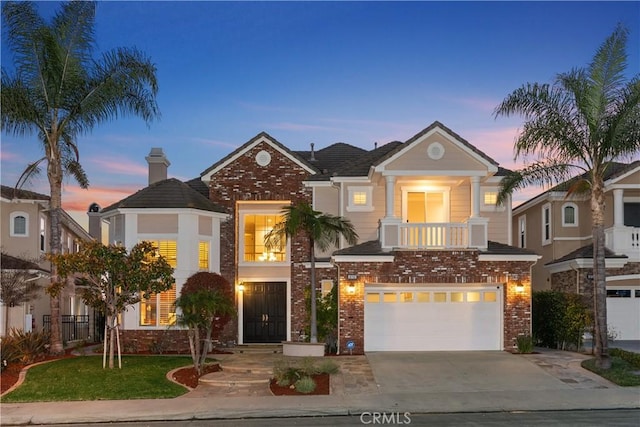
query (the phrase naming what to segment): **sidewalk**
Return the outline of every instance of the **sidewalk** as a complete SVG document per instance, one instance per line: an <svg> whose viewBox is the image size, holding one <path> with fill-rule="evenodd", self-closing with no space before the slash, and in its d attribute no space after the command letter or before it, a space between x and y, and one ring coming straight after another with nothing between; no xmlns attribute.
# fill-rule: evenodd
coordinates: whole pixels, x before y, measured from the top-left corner
<svg viewBox="0 0 640 427"><path fill-rule="evenodd" d="M394 387L384 387L392 378L374 378L366 373L382 368L375 363L393 363L376 353L373 370L369 365L369 358L362 356L336 357L345 366L344 375L338 377L338 389L330 396L291 396L230 397L205 392L199 388L178 398L161 400L94 401L74 402L49 402L22 404L1 404L1 425L8 425L176 420L203 419L229 419L259 417L289 417L358 414L364 412L399 412L422 413L524 411L551 410L608 409L640 408L640 388L621 388L592 375L579 367L579 360L587 356L569 352L544 351L537 355L514 356L497 352L486 357L511 362L514 369L528 372L528 379L533 375L545 377L544 389L539 382L537 388L527 389L527 384L519 384L515 390L497 387L481 390L462 391L468 376L484 374L467 372L452 381L456 383L449 391L425 389L419 392L414 386L405 390L396 383ZM403 366L395 366L398 371L403 371ZM435 357L448 358L447 353Z"/></svg>

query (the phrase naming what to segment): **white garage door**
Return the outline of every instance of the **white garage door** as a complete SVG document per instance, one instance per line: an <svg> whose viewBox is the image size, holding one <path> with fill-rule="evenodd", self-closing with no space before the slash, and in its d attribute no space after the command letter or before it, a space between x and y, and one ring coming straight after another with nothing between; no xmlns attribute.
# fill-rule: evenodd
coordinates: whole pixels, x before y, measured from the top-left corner
<svg viewBox="0 0 640 427"><path fill-rule="evenodd" d="M468 286L463 288L441 287L392 287L378 286L365 287L365 329L364 333L365 351L440 351L463 350L502 350L502 286Z"/></svg>
<svg viewBox="0 0 640 427"><path fill-rule="evenodd" d="M609 285L607 288L607 320L609 332L618 340L640 340L640 288L636 287L622 286L617 287Z"/></svg>

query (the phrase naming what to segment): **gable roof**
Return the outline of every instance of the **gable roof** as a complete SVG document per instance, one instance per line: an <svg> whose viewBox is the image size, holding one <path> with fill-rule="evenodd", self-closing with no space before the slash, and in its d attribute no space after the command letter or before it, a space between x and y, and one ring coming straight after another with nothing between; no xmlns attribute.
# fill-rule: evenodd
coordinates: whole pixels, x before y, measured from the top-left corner
<svg viewBox="0 0 640 427"><path fill-rule="evenodd" d="M200 175L202 180L210 180L211 176L226 166L258 144L263 142L267 143L299 165L310 173L319 173L318 169L312 164L292 151L265 132L261 132L250 140L205 170Z"/></svg>
<svg viewBox="0 0 640 427"><path fill-rule="evenodd" d="M384 156L378 159L374 164L374 166L380 166L392 159L402 151L406 150L416 142L426 135L437 129L439 129L448 134L454 142L458 144L461 148L469 152L484 163L492 166L498 169L498 163L493 159L453 131L438 121L434 121L431 125L419 132L411 138L401 145L399 145L393 150L389 152Z"/></svg>
<svg viewBox="0 0 640 427"><path fill-rule="evenodd" d="M208 198L187 184L175 178L170 178L155 183L103 209L102 214L116 209L145 208L156 209L161 208L188 208L214 212L224 213L225 209L209 200Z"/></svg>
<svg viewBox="0 0 640 427"><path fill-rule="evenodd" d="M548 195L554 192L565 192L576 182L581 179L589 179L589 172L585 172L556 185L513 208L513 213L524 209L534 203L537 203L536 200L541 201ZM605 172L604 177L605 186L607 185L607 181L611 181L624 175L640 167L640 159L631 163L610 162Z"/></svg>
<svg viewBox="0 0 640 427"><path fill-rule="evenodd" d="M39 193L21 189L16 189L13 187L2 185L0 187L0 194L3 199L12 200L16 199L25 200L37 200L48 201L50 200L50 196Z"/></svg>
<svg viewBox="0 0 640 427"><path fill-rule="evenodd" d="M313 180L324 179L332 175L342 167L345 163L367 155L368 151L364 149L341 142L339 142L314 152L312 157L311 151L298 151L294 152L301 158L306 159L320 172L312 177L309 177Z"/></svg>
<svg viewBox="0 0 640 427"><path fill-rule="evenodd" d="M579 248L555 260L552 260L544 265L547 266L563 262L580 259L593 259L593 244L589 244ZM625 255L620 255L616 254L609 249L605 247L605 259L625 259L629 258Z"/></svg>

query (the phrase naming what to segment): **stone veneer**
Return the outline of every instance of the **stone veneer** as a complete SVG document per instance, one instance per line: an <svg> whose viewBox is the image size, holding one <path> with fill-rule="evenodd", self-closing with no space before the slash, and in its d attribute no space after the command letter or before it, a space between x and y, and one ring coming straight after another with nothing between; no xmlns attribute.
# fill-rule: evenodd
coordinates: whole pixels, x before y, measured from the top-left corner
<svg viewBox="0 0 640 427"><path fill-rule="evenodd" d="M185 329L166 329L162 330L154 329L148 329L144 330L122 330L120 338L123 352L142 353L159 353L158 348L165 352L190 354L190 350L188 336L188 331Z"/></svg>
<svg viewBox="0 0 640 427"><path fill-rule="evenodd" d="M427 283L455 284L462 287L466 283L488 283L505 284L504 293L504 350L512 350L516 348L516 337L520 335L529 335L531 331L531 301L530 272L533 262L517 261L478 261L479 252L474 250L456 251L428 251L394 251L394 263L372 262L337 262L340 270L339 349L341 353L347 352L346 345L347 340L355 341L355 354L362 354L364 349L364 283L396 283L400 284ZM362 279L357 284L355 293L349 294L346 287L352 282L347 280L348 275L355 275ZM525 286L524 292L518 294L515 289L516 280L520 280ZM507 275L512 279L506 280Z"/></svg>

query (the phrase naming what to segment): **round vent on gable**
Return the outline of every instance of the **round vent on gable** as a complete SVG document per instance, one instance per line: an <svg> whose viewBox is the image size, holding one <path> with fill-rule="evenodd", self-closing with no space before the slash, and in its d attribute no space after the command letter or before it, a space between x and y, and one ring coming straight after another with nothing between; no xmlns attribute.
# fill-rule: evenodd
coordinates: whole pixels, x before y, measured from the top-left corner
<svg viewBox="0 0 640 427"><path fill-rule="evenodd" d="M438 142L432 142L428 147L427 152L429 157L434 160L438 160L442 158L444 156L445 150L442 144Z"/></svg>
<svg viewBox="0 0 640 427"><path fill-rule="evenodd" d="M271 155L266 151L263 150L259 152L256 155L255 159L257 164L261 166L267 166L271 161Z"/></svg>

